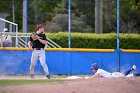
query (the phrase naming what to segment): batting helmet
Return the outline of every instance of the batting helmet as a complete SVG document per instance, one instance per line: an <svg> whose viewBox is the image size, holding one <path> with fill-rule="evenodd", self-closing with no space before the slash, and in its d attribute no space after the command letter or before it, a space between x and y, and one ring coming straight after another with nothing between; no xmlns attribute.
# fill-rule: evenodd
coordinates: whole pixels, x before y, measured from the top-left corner
<svg viewBox="0 0 140 93"><path fill-rule="evenodd" d="M95 69L93 70L98 70L99 69L99 65L97 63L94 63L93 65L92 63L91 70Z"/></svg>
<svg viewBox="0 0 140 93"><path fill-rule="evenodd" d="M37 30L38 30L43 27L45 27L41 24L40 24L38 25L37 26Z"/></svg>

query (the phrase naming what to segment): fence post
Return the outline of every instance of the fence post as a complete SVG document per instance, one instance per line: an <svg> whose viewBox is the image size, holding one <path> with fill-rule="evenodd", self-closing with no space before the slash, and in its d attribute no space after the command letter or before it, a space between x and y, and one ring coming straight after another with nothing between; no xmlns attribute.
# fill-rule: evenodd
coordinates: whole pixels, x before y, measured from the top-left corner
<svg viewBox="0 0 140 93"><path fill-rule="evenodd" d="M119 63L118 61L119 65L119 72L120 70L120 35L119 37L120 33L120 0L117 0L117 49L119 60L118 59Z"/></svg>
<svg viewBox="0 0 140 93"><path fill-rule="evenodd" d="M71 0L68 0L68 46L70 49L71 45Z"/></svg>

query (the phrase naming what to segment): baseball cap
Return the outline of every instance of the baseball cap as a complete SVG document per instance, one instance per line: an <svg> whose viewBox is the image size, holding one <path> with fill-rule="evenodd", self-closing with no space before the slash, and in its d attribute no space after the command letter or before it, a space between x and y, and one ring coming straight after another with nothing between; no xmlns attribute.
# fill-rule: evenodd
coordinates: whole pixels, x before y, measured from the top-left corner
<svg viewBox="0 0 140 93"><path fill-rule="evenodd" d="M92 70L95 69L93 70L98 70L99 69L99 65L96 63L92 64L92 65L90 69Z"/></svg>
<svg viewBox="0 0 140 93"><path fill-rule="evenodd" d="M37 30L38 30L43 27L45 27L41 24L40 24L38 25L37 26Z"/></svg>

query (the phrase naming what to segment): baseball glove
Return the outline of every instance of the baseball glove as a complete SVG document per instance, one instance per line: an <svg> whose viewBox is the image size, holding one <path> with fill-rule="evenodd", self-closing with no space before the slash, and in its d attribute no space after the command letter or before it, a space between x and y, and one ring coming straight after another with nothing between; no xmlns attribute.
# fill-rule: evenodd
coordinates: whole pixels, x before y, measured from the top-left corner
<svg viewBox="0 0 140 93"><path fill-rule="evenodd" d="M35 40L39 39L40 37L36 34L38 33L34 32L31 34L32 39Z"/></svg>

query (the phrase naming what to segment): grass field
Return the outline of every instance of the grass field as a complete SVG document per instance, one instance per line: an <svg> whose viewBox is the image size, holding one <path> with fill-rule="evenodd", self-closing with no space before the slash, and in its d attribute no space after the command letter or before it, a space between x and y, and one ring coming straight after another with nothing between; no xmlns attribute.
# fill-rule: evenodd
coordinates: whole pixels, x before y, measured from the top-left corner
<svg viewBox="0 0 140 93"><path fill-rule="evenodd" d="M49 82L49 83L53 82L57 82L59 80L0 80L0 86L8 86L13 85L11 86L16 85L23 85L30 84L43 83Z"/></svg>
<svg viewBox="0 0 140 93"><path fill-rule="evenodd" d="M37 75L35 76L35 80L31 80L30 81L29 76L22 76L18 75L20 76L10 75L0 75L0 86L6 86L21 85L32 84L47 83L47 82L50 83L54 82L58 82L58 80L61 81L60 79L63 79L67 77L68 76L61 76L53 75L52 78L54 79L49 80L45 80L47 79L43 76L45 75Z"/></svg>

